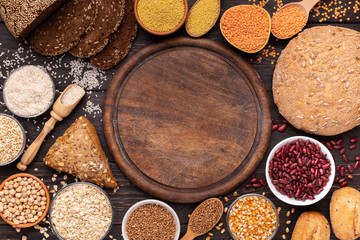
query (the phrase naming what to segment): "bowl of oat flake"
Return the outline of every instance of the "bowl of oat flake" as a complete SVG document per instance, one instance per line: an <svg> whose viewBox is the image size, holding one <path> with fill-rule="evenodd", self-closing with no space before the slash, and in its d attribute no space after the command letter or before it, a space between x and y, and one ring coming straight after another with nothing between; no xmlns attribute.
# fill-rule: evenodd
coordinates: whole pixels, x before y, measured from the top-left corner
<svg viewBox="0 0 360 240"><path fill-rule="evenodd" d="M77 182L68 185L60 190L50 204L49 217L51 228L54 234L61 240L78 240L82 239L93 240L103 240L109 233L113 223L113 208L110 199L104 190L93 184L85 182Z"/></svg>
<svg viewBox="0 0 360 240"><path fill-rule="evenodd" d="M26 136L25 131L23 127L20 122L11 116L6 114L0 113L0 157L1 155L0 162L0 166L4 166L9 164L13 162L18 159L23 152L26 144Z"/></svg>

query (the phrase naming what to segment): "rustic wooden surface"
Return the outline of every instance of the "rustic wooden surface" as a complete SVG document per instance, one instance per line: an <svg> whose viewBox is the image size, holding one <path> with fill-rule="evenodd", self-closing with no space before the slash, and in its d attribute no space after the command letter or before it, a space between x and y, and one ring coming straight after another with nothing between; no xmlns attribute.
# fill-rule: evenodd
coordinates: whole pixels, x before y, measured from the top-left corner
<svg viewBox="0 0 360 240"><path fill-rule="evenodd" d="M165 200L182 203L194 203L229 192L249 177L263 157L269 141L271 130L270 103L264 85L252 67L235 52L214 41L205 39L194 39L187 37L178 37L173 39L151 44L141 49L125 62L109 84L103 107L104 114L103 121L105 136L112 156L128 179L147 193Z"/></svg>
<svg viewBox="0 0 360 240"><path fill-rule="evenodd" d="M28 172L42 178L51 189L56 185L60 188L63 174L60 174L54 183L51 177L57 172L46 167L42 161L47 151L54 142L56 137L60 136L76 118L86 114L95 126L98 132L105 151L109 157L111 165L120 186L119 192L115 193L108 191L115 209L115 221L110 234L117 239L121 239L121 221L127 209L135 203L152 197L140 190L129 182L118 169L110 154L106 145L102 128L102 116L99 110L91 112L87 105L102 106L106 88L116 70L110 70L105 73L100 72L98 78L105 76L102 81L93 88L87 86L87 96L70 116L56 126L52 133L48 136L35 161L29 168ZM57 89L61 91L74 80L80 79L78 74L69 76L70 70L75 59L69 55L61 56L61 68L54 63L59 61L59 57L55 58L46 58L32 52L27 44L17 42L8 32L4 24L0 22L0 83L2 84L6 76L12 69L21 65L30 64L48 65L53 74ZM286 213L293 207L283 203L275 198L268 188L264 188L257 190L245 189L245 183L238 186L236 191L240 194L252 192L263 193L274 201L275 205L281 207L280 216L280 227L274 239L282 239L282 233L289 240L297 218L303 211L314 210L322 212L329 221L329 203L332 192L337 189L338 185L334 185L330 193L321 201L314 205L307 207L296 207L294 213L287 217ZM272 55L264 56L260 53L249 55L233 49L240 55L249 61L259 74L265 85L271 100L272 117L279 122L282 118L272 100L271 86L272 76L277 57ZM325 22L318 23L322 16L315 16L311 14L307 28L314 26L328 24L350 28L360 31L359 13L353 13L354 1L338 1L331 7L338 7L349 8L347 15L341 23L338 19L332 18ZM33 228L25 229L18 233L1 219L0 224L0 239L21 239L21 235L27 235L28 239L35 240L42 239L43 235ZM264 179L265 158L275 144L287 137L297 135L308 135L289 126L284 133L273 132L264 158L256 170L256 176ZM48 118L49 112L35 119L20 119L26 130L30 142L36 138L44 121ZM198 204L176 204L170 203L177 213L181 221L181 236L185 234L188 216ZM146 45L168 37L155 37L140 29L129 57L138 49ZM344 146L348 147L350 137L360 136L360 128L358 127L348 132L331 138L312 136L321 141L344 138ZM270 52L274 51L278 53L285 47L288 41L276 41L272 35L266 49ZM229 46L220 34L218 22L214 27L205 37ZM0 169L0 180L18 172L15 163ZM246 0L237 1L233 0L222 1L222 13L230 7L239 4L249 4ZM212 239L230 239L228 232L221 234L219 230L214 229ZM359 169L354 175L354 180L350 181L349 186L360 188ZM360 155L358 146L354 151L347 150L350 161L353 165L355 156ZM271 14L275 11L276 5L275 0L270 0L265 7ZM342 157L338 154L338 150L332 150L337 164L343 164ZM2 99L2 92L0 92L0 112L7 112ZM228 193L229 202L223 201L226 207L236 198L230 193ZM186 36L184 26L173 36ZM289 227L290 232L286 233L286 220L291 220ZM81 74L88 74L88 66ZM56 239L48 229L50 235L49 239ZM71 183L74 179L70 177L66 182ZM41 226L48 227L47 223L42 223ZM189 5L192 6L195 0L191 0ZM206 239L205 235L196 239ZM21 58L27 55L30 56L25 59ZM221 221L225 222L225 214ZM336 239L332 232L332 239ZM261 63L257 60L261 57ZM333 12L328 13L330 17ZM283 3L291 2L287 0Z"/></svg>

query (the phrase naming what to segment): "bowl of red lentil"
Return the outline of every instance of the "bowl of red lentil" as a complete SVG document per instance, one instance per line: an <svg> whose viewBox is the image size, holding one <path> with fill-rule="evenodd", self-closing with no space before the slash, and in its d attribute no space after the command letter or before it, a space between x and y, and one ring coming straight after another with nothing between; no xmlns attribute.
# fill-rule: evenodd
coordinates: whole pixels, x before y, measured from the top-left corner
<svg viewBox="0 0 360 240"><path fill-rule="evenodd" d="M170 206L163 202L158 200L149 199L141 201L133 205L126 213L123 219L122 224L122 235L125 240L146 239L169 240L178 240L180 235L180 222L178 217L176 213Z"/></svg>
<svg viewBox="0 0 360 240"><path fill-rule="evenodd" d="M234 240L247 239L265 239L269 240L273 238L278 230L279 224L279 216L276 210L276 207L271 200L266 197L265 196L253 193L254 194L246 194L241 196L234 201L229 208L226 221L228 229L231 235Z"/></svg>
<svg viewBox="0 0 360 240"><path fill-rule="evenodd" d="M26 144L26 134L24 128L18 120L11 116L6 114L0 113L0 155L2 156L0 160L0 166L4 166L9 164L13 162L18 159L23 152Z"/></svg>
<svg viewBox="0 0 360 240"><path fill-rule="evenodd" d="M3 220L9 224L17 228L26 228L34 226L43 220L47 214L50 203L50 196L46 185L38 178L30 174L24 173L18 173L7 178L0 186L0 215Z"/></svg>
<svg viewBox="0 0 360 240"><path fill-rule="evenodd" d="M265 171L266 178L269 188L276 197L287 204L299 206L305 206L313 204L319 201L325 197L332 187L335 176L335 164L334 159L329 150L320 142L312 138L304 136L294 136L285 139L278 143L272 150L268 156Z"/></svg>
<svg viewBox="0 0 360 240"><path fill-rule="evenodd" d="M252 5L237 5L226 10L223 14L220 20L220 29L222 34L227 41L233 46L238 49L247 53L254 53L258 52L263 49L266 45L269 39L271 31L271 21L270 14L263 8L258 6Z"/></svg>
<svg viewBox="0 0 360 240"><path fill-rule="evenodd" d="M139 25L146 31L152 34L162 36L171 34L175 32L182 27L183 23L184 24L188 14L188 0L135 0L134 6L134 10L135 16Z"/></svg>

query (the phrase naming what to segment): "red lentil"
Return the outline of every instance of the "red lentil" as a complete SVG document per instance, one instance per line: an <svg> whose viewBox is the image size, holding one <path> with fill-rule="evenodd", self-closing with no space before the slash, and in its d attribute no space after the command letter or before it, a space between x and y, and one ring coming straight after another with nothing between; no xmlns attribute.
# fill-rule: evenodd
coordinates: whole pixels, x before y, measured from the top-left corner
<svg viewBox="0 0 360 240"><path fill-rule="evenodd" d="M227 40L233 45L238 48L246 52L253 53L257 52L264 48L269 38L270 28L270 20L269 15L266 10L262 8L257 6L247 5L238 5L227 10L223 15L220 21L220 26L222 33Z"/></svg>
<svg viewBox="0 0 360 240"><path fill-rule="evenodd" d="M289 38L295 35L302 30L305 26L307 21L307 17L304 11L297 7L291 6L284 8L274 14L272 18L272 32L276 37L281 38Z"/></svg>

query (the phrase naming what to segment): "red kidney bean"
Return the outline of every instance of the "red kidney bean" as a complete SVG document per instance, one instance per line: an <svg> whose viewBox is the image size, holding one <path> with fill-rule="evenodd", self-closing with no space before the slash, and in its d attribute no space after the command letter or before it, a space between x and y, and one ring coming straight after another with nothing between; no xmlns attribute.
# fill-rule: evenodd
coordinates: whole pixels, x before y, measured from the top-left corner
<svg viewBox="0 0 360 240"><path fill-rule="evenodd" d="M346 150L345 148L342 148L339 152L340 155L344 154Z"/></svg>
<svg viewBox="0 0 360 240"><path fill-rule="evenodd" d="M358 138L351 138L350 141L352 143L357 143L358 142Z"/></svg>
<svg viewBox="0 0 360 240"><path fill-rule="evenodd" d="M360 161L356 161L355 165L354 166L355 171L360 165Z"/></svg>
<svg viewBox="0 0 360 240"><path fill-rule="evenodd" d="M356 144L353 144L349 146L349 149L352 150L356 148Z"/></svg>
<svg viewBox="0 0 360 240"><path fill-rule="evenodd" d="M344 186L348 185L348 181L344 181L340 186L341 187L346 187Z"/></svg>
<svg viewBox="0 0 360 240"><path fill-rule="evenodd" d="M339 139L336 143L336 145L340 145L345 141L343 139Z"/></svg>
<svg viewBox="0 0 360 240"><path fill-rule="evenodd" d="M339 164L341 165L339 165L336 167L336 171L339 171L343 165Z"/></svg>
<svg viewBox="0 0 360 240"><path fill-rule="evenodd" d="M348 175L348 179L352 180L353 179L353 175Z"/></svg>
<svg viewBox="0 0 360 240"><path fill-rule="evenodd" d="M331 173L331 163L321 151L320 146L308 141L304 142L301 138L297 140L285 145L281 149L276 150L275 155L272 159L272 169L268 169L272 182L277 190L281 193L289 197L294 197L297 199L309 199L309 196L313 196L319 192L321 192L323 187L325 187L329 181L329 177Z"/></svg>
<svg viewBox="0 0 360 240"><path fill-rule="evenodd" d="M267 184L264 180L260 179L259 181L262 186L267 187Z"/></svg>
<svg viewBox="0 0 360 240"><path fill-rule="evenodd" d="M326 146L329 150L333 150L333 146L328 142L325 144Z"/></svg>
<svg viewBox="0 0 360 240"><path fill-rule="evenodd" d="M344 182L345 181L347 180L343 177L344 178L340 178L338 181L339 184L340 182L340 184Z"/></svg>
<svg viewBox="0 0 360 240"><path fill-rule="evenodd" d="M343 148L343 146L341 145L336 145L334 146L333 147L333 148L338 150Z"/></svg>
<svg viewBox="0 0 360 240"><path fill-rule="evenodd" d="M332 140L331 139L330 143L335 146L336 145L338 144L334 141Z"/></svg>
<svg viewBox="0 0 360 240"><path fill-rule="evenodd" d="M360 161L360 156L358 156L356 157L355 158L356 161Z"/></svg>
<svg viewBox="0 0 360 240"><path fill-rule="evenodd" d="M255 189L261 188L262 185L258 183L254 183L253 185L252 183L252 187Z"/></svg>
<svg viewBox="0 0 360 240"><path fill-rule="evenodd" d="M253 185L249 184L244 187L246 188L251 188L252 186Z"/></svg>
<svg viewBox="0 0 360 240"><path fill-rule="evenodd" d="M272 131L274 131L278 129L279 127L279 125L275 124L277 125L273 125L272 127Z"/></svg>
<svg viewBox="0 0 360 240"><path fill-rule="evenodd" d="M345 154L342 155L342 156L345 162L347 163L349 160L347 155Z"/></svg>
<svg viewBox="0 0 360 240"><path fill-rule="evenodd" d="M258 178L252 178L252 180L251 178L249 182L253 184L254 183L258 182Z"/></svg>
<svg viewBox="0 0 360 240"><path fill-rule="evenodd" d="M353 167L349 164L347 166L348 170L350 173L354 173Z"/></svg>
<svg viewBox="0 0 360 240"><path fill-rule="evenodd" d="M340 170L340 176L342 176L342 178L345 174L345 167L342 166Z"/></svg>
<svg viewBox="0 0 360 240"><path fill-rule="evenodd" d="M285 131L285 130L287 126L286 122L285 124L284 122L277 130L279 131L277 132L281 132Z"/></svg>
<svg viewBox="0 0 360 240"><path fill-rule="evenodd" d="M338 183L338 182L340 178L338 176L336 177L335 178L334 182L337 183Z"/></svg>

